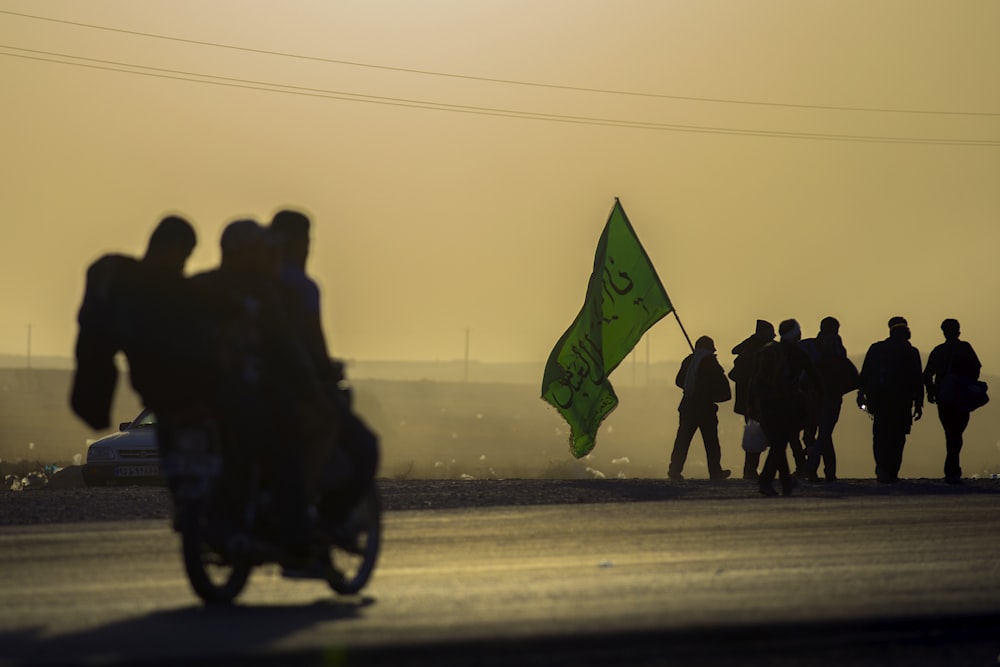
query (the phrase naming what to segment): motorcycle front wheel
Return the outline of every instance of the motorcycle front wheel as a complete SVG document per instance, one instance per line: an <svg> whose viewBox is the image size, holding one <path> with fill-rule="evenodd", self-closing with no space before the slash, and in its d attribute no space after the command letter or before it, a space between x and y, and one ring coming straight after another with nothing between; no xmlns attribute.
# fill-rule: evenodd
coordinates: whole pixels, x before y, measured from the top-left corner
<svg viewBox="0 0 1000 667"><path fill-rule="evenodd" d="M190 508L181 518L180 525L183 560L190 584L197 595L205 602L211 604L229 604L242 592L248 580L252 566L246 563L232 562L218 546L214 546L209 536L207 517L205 512Z"/></svg>
<svg viewBox="0 0 1000 667"><path fill-rule="evenodd" d="M348 595L357 593L367 584L374 570L381 546L382 512L380 497L375 483L352 511L348 523L347 533L350 537L349 544L331 544L329 553L333 571L327 582L336 593Z"/></svg>

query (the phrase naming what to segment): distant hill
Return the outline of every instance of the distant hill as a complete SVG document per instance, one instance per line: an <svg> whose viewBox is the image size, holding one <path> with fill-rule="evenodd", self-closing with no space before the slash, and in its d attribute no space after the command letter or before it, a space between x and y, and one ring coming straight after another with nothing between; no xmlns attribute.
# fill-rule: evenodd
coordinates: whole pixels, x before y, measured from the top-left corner
<svg viewBox="0 0 1000 667"><path fill-rule="evenodd" d="M496 363L473 361L393 361L347 360L348 377L357 380L397 380L408 381L477 382L536 385L540 388L545 362ZM626 360L614 374L616 384L638 386L650 383L671 382L679 364L672 362L657 362L648 366ZM72 359L64 357L32 357L30 369L45 370L72 370L74 363ZM24 356L0 355L0 370L27 370L27 361Z"/></svg>
<svg viewBox="0 0 1000 667"><path fill-rule="evenodd" d="M568 452L569 429L558 413L540 398L541 367L530 364L469 364L469 381L463 381L464 363L358 363L349 365L358 413L381 435L382 447L381 476L401 478L512 477L574 477L593 475L664 478L677 423L677 406L682 393L672 384L677 364L652 364L647 382L644 365L633 366L627 361L612 377L621 403L603 424L593 454L577 462ZM0 459L63 462L85 455L87 440L98 437L70 412L67 401L71 374L67 369L0 368ZM994 393L992 402L972 415L962 459L966 475L1000 474L1000 376L987 376ZM871 421L848 394L835 435L841 478L872 478ZM905 477L939 478L943 475L944 437L934 406L927 406L926 417L915 425L907 441L901 474ZM732 401L720 406L719 417L724 466L738 474L742 466L742 418L732 412ZM140 404L123 375L112 417L114 424L133 418ZM706 477L704 450L696 435L684 474L692 478Z"/></svg>

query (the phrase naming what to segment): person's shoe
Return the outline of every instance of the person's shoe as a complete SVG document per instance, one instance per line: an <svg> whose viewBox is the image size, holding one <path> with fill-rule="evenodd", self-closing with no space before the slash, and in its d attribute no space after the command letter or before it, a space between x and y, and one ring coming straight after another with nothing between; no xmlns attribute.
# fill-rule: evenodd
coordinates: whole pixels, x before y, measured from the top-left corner
<svg viewBox="0 0 1000 667"><path fill-rule="evenodd" d="M684 478L681 473L677 472L668 472L668 479L675 481L682 481Z"/></svg>
<svg viewBox="0 0 1000 667"><path fill-rule="evenodd" d="M957 476L949 476L944 479L947 484L958 485L963 483L961 477Z"/></svg>
<svg viewBox="0 0 1000 667"><path fill-rule="evenodd" d="M742 479L746 481L753 481L755 482L759 480L759 475L754 471L745 471L743 474Z"/></svg>
<svg viewBox="0 0 1000 667"><path fill-rule="evenodd" d="M763 496L770 497L776 497L778 494L770 483L761 481L759 484L759 491Z"/></svg>
<svg viewBox="0 0 1000 667"><path fill-rule="evenodd" d="M829 483L833 483L838 481L839 478L835 475L833 475L829 474L825 476L825 482Z"/></svg>
<svg viewBox="0 0 1000 667"><path fill-rule="evenodd" d="M721 480L728 479L731 475L731 470L723 469L711 474L710 475L710 480Z"/></svg>
<svg viewBox="0 0 1000 667"><path fill-rule="evenodd" d="M815 472L811 472L803 468L799 468L794 472L794 476L797 478L807 482L814 483L818 482L819 480L818 476Z"/></svg>
<svg viewBox="0 0 1000 667"><path fill-rule="evenodd" d="M781 495L785 497L791 496L793 490L798 484L797 479L793 476L789 476L789 477L781 481L782 489Z"/></svg>

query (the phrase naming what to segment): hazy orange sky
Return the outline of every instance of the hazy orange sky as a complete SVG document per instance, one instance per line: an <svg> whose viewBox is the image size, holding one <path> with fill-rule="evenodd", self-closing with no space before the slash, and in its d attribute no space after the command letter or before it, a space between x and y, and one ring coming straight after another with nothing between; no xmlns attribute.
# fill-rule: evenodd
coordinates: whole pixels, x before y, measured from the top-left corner
<svg viewBox="0 0 1000 667"><path fill-rule="evenodd" d="M620 199L692 338L711 334L726 361L729 349L752 331L755 318L798 318L810 336L824 315L836 315L852 354L885 335L889 316L907 316L923 358L941 339L939 321L956 316L990 373L1000 369L997 298L1000 281L1000 1L893 0L621 1L562 0L446 1L173 2L0 0L0 76L3 92L0 276L0 353L24 354L29 323L33 355L71 355L85 267L104 251L141 252L154 223L168 211L188 216L200 233L191 271L213 266L223 224L241 215L264 219L288 204L310 211L316 224L310 269L324 289L325 323L333 354L355 360L449 360L470 357L484 362L544 360L581 305L597 241L616 196ZM641 359L679 359L689 350L671 316L637 349Z"/></svg>

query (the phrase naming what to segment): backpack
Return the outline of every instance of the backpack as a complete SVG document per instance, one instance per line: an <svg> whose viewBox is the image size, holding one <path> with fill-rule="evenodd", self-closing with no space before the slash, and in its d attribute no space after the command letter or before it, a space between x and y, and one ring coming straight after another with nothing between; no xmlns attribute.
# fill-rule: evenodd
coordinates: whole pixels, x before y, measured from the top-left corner
<svg viewBox="0 0 1000 667"><path fill-rule="evenodd" d="M818 343L815 347L816 355L813 359L818 373L822 381L824 393L834 396L842 396L859 388L859 373L857 367L841 350L831 349L827 346Z"/></svg>

